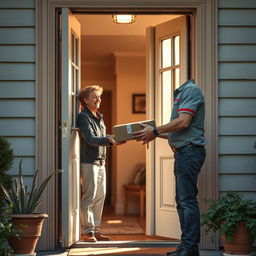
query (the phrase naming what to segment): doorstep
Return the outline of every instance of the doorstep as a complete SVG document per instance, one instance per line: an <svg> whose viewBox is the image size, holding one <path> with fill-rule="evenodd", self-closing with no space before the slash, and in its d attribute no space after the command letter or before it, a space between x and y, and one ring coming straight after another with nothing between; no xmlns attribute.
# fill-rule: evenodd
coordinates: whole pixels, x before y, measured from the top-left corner
<svg viewBox="0 0 256 256"><path fill-rule="evenodd" d="M36 256L49 256L47 255L52 256L67 256L69 252L70 251L40 251L36 253Z"/></svg>

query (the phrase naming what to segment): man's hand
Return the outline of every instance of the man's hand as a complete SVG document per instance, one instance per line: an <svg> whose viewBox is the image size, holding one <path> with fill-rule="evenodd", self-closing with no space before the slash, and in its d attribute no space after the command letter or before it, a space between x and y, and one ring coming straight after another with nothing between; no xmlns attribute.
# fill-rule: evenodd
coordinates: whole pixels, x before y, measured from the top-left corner
<svg viewBox="0 0 256 256"><path fill-rule="evenodd" d="M145 144L155 139L156 137L156 136L153 132L153 127L145 124L140 123L140 125L145 129L143 129L139 131L135 132L132 134L134 138L138 141L143 141L143 144Z"/></svg>

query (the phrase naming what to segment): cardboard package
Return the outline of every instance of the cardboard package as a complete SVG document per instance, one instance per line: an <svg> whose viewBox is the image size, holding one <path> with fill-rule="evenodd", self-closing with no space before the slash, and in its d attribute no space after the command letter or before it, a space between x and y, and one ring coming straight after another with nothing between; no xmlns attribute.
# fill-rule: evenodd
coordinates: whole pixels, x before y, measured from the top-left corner
<svg viewBox="0 0 256 256"><path fill-rule="evenodd" d="M132 135L133 132L138 131L143 129L143 127L138 123L141 123L149 125L153 127L157 127L156 126L155 120L147 120L143 121L131 123L118 125L117 125L113 127L113 132L115 136L115 140L118 142L123 141L132 140L134 139Z"/></svg>

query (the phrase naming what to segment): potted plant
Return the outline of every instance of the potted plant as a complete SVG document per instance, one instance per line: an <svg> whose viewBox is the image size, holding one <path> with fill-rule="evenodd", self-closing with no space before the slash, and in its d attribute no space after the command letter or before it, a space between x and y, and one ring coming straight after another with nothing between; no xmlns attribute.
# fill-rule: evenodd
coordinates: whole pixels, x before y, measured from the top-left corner
<svg viewBox="0 0 256 256"><path fill-rule="evenodd" d="M252 244L256 236L256 201L244 199L242 195L238 193L234 192L228 192L226 195L215 200L206 200L206 203L210 204L208 209L202 216L201 220L201 224L206 227L206 233L209 233L211 231L215 232L219 230L221 235L221 238L223 242L224 248L225 253L229 254L246 255L250 254L252 248Z"/></svg>
<svg viewBox="0 0 256 256"><path fill-rule="evenodd" d="M48 215L44 213L42 214L38 213L34 213L34 211L38 205L42 202L40 198L42 194L45 189L47 184L53 176L62 170L57 170L51 173L40 185L36 186L36 181L38 173L38 169L35 173L33 177L32 186L30 191L28 191L28 187L24 183L22 169L22 161L20 161L19 166L19 174L18 179L15 179L13 186L9 190L1 184L1 188L4 194L6 203L13 206L12 209L12 213L7 215L10 217L14 227L21 231L19 237L15 236L11 236L8 240L11 247L14 251L15 254L33 254L38 240L41 234L42 227L44 220Z"/></svg>
<svg viewBox="0 0 256 256"><path fill-rule="evenodd" d="M4 185L5 188L10 189L12 184L12 176L6 172L11 169L11 168L13 164L14 154L13 156L13 151L6 137L0 136L0 184ZM3 209L5 205L4 204L4 195L2 191L0 189L0 209Z"/></svg>
<svg viewBox="0 0 256 256"><path fill-rule="evenodd" d="M11 221L10 222L11 218L7 215L5 214L1 214L0 217L0 255L4 256L8 256L12 255L13 251L8 242L8 238L12 236L14 237L14 236L18 237L20 232L20 231L16 229ZM11 211L12 206L11 205L6 209L4 208L0 208L1 213L10 213Z"/></svg>

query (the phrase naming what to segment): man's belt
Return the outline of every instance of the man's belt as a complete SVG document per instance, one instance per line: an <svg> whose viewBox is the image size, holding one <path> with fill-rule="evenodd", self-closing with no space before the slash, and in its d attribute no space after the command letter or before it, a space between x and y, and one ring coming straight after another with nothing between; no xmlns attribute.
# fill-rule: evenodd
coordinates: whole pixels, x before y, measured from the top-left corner
<svg viewBox="0 0 256 256"><path fill-rule="evenodd" d="M172 151L175 153L179 151L181 149L185 147L190 145L194 147L203 147L203 145L197 145L190 143L188 144L187 144L183 146L179 147L175 147L171 146Z"/></svg>

